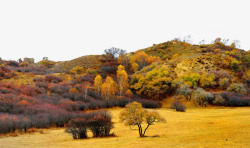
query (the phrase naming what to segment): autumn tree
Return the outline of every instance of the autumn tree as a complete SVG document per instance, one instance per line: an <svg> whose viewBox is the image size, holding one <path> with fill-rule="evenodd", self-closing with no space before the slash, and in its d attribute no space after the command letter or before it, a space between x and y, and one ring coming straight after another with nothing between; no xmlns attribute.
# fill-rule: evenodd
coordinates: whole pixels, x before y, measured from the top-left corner
<svg viewBox="0 0 250 148"><path fill-rule="evenodd" d="M126 71L125 70L124 66L120 65L118 67L117 74L117 78L119 90L120 97L121 96L125 93L129 86L128 81L128 76Z"/></svg>
<svg viewBox="0 0 250 148"><path fill-rule="evenodd" d="M117 90L117 85L114 81L110 76L107 76L106 80L105 81L102 85L102 95L105 96L105 97L107 100L111 98L110 97L114 96Z"/></svg>
<svg viewBox="0 0 250 148"><path fill-rule="evenodd" d="M180 78L184 80L185 84L186 84L191 87L194 87L198 86L201 76L200 74L196 73L188 73L188 74L180 76Z"/></svg>
<svg viewBox="0 0 250 148"><path fill-rule="evenodd" d="M144 109L140 103L133 101L135 102L129 103L131 104L126 105L126 107L120 114L120 121L125 123L125 125L127 125L131 127L136 126L138 129L140 137L144 137L146 132L150 125L154 125L154 123L159 122L165 122L165 118L161 117L159 113L155 111L148 111ZM143 132L142 124L146 123L146 127Z"/></svg>
<svg viewBox="0 0 250 148"><path fill-rule="evenodd" d="M73 74L80 74L84 73L84 68L80 66L77 66L73 68L70 72Z"/></svg>
<svg viewBox="0 0 250 148"><path fill-rule="evenodd" d="M84 88L84 98L86 99L87 98L88 90L90 87L90 82L85 82L83 86Z"/></svg>
<svg viewBox="0 0 250 148"><path fill-rule="evenodd" d="M211 74L204 73L201 77L200 82L202 87L206 88L207 87L213 87L217 84L215 80L215 75L213 73Z"/></svg>
<svg viewBox="0 0 250 148"><path fill-rule="evenodd" d="M152 70L146 73L146 76L145 76L141 74L134 74L132 77L131 84L131 88L135 90L136 90L137 94L145 96L151 98L157 99L161 99L165 97L165 96L174 92L176 88L176 86L173 82L173 79L169 70L167 66L157 66Z"/></svg>
<svg viewBox="0 0 250 148"><path fill-rule="evenodd" d="M130 56L126 54L123 54L119 56L118 61L119 64L122 65L126 68L130 67L129 66Z"/></svg>
<svg viewBox="0 0 250 148"><path fill-rule="evenodd" d="M137 63L133 63L132 66L131 70L134 72L138 71L139 69L139 65Z"/></svg>
<svg viewBox="0 0 250 148"><path fill-rule="evenodd" d="M147 60L147 63L150 64L156 62L160 63L161 62L161 58L159 57L153 56L149 56Z"/></svg>
<svg viewBox="0 0 250 148"><path fill-rule="evenodd" d="M131 98L133 94L131 90L129 88L126 92L126 96L130 97L128 98L130 99Z"/></svg>
<svg viewBox="0 0 250 148"><path fill-rule="evenodd" d="M102 85L102 79L101 75L97 75L95 78L94 83L94 88L99 95L101 93Z"/></svg>
<svg viewBox="0 0 250 148"><path fill-rule="evenodd" d="M135 63L137 63L139 67L139 69L141 69L147 65L147 60L149 56L144 52L142 51L140 52L139 52L132 56L130 60L130 64L133 65Z"/></svg>

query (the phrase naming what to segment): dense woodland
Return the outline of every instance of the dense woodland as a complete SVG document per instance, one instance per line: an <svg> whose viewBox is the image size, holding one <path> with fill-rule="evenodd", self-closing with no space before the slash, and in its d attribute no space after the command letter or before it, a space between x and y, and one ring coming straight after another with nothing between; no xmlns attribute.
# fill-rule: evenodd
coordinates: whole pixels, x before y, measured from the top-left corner
<svg viewBox="0 0 250 148"><path fill-rule="evenodd" d="M59 62L52 61L45 57L43 60L35 63L33 58L26 58L15 61L9 61L0 59L0 133L4 134L17 131L26 132L32 128L62 127L67 126L67 132L72 133L75 139L86 137L86 128L90 129L94 136L108 136L112 127L111 116L104 112L86 113L86 111L116 107L124 107L129 103L135 101L140 102L144 108L161 108L161 101L171 98L175 99L170 107L178 111L185 111L186 107L184 102L192 102L198 106L202 107L213 106L250 106L250 52L242 50L237 48L237 42L228 45L226 40L218 38L211 44L191 45L187 40L181 41L177 39L143 49L130 53L118 48L112 48L105 50L103 55L89 56L80 57L71 61ZM74 131L74 127L78 126L79 120L81 124L86 124L85 129L81 129L81 133ZM95 130L98 125L99 130Z"/></svg>

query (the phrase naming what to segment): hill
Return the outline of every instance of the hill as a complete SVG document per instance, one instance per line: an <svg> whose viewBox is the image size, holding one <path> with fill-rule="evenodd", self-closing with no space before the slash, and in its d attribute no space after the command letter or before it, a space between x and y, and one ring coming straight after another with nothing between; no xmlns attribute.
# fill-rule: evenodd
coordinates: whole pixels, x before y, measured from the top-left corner
<svg viewBox="0 0 250 148"><path fill-rule="evenodd" d="M56 64L53 68L53 69L57 70L61 70L65 71L66 70L70 70L77 66L79 66L83 67L85 71L88 69L100 70L99 69L102 63L100 59L103 56L99 55L87 55L89 56L84 56L74 59L70 61L63 61Z"/></svg>
<svg viewBox="0 0 250 148"><path fill-rule="evenodd" d="M173 40L129 53L124 53L124 51L118 48L113 48L106 50L104 55L94 55L84 56L68 61L55 62L46 58L34 64L34 59L30 58L26 58L18 61L5 61L0 59L0 133L5 134L20 131L21 133L26 132L30 129L35 128L63 127L72 120L91 110L105 109L116 107L124 107L129 103L135 101L140 102L144 108L171 108L176 110L185 112L186 107L191 108L201 108L218 106L231 107L237 107L250 106L250 52L239 49L232 45L228 46L218 40L214 44L200 45L194 45L178 40Z"/></svg>

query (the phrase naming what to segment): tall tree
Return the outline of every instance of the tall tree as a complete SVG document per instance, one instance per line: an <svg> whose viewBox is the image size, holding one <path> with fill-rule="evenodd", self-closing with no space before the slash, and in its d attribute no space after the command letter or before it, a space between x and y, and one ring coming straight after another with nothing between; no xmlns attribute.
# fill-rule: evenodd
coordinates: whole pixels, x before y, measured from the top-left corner
<svg viewBox="0 0 250 148"><path fill-rule="evenodd" d="M105 81L102 85L102 95L106 97L104 98L108 99L106 100L110 99L111 96L115 95L115 94L117 90L117 85L111 77L107 76L107 77Z"/></svg>
<svg viewBox="0 0 250 148"><path fill-rule="evenodd" d="M90 82L85 82L84 85L84 98L86 99L87 98L88 90L90 87Z"/></svg>
<svg viewBox="0 0 250 148"><path fill-rule="evenodd" d="M119 93L121 97L126 91L129 87L128 80L128 76L126 71L125 70L124 66L120 65L118 67L117 74L117 78L119 89Z"/></svg>
<svg viewBox="0 0 250 148"><path fill-rule="evenodd" d="M95 78L94 83L94 88L99 95L100 95L102 87L102 79L101 75L97 75Z"/></svg>

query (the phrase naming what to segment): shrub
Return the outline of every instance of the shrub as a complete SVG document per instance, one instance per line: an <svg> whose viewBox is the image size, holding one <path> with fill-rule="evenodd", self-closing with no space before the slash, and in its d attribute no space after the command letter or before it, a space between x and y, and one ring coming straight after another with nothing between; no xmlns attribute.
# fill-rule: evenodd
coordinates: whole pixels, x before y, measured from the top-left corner
<svg viewBox="0 0 250 148"><path fill-rule="evenodd" d="M232 96L232 98L231 96L227 102L227 105L230 106L242 106L242 103L240 97L234 96Z"/></svg>
<svg viewBox="0 0 250 148"><path fill-rule="evenodd" d="M134 98L133 100L132 98L132 101L136 101L140 103L141 103L144 108L160 108L161 106L162 105L158 102L153 100L143 99L138 98Z"/></svg>
<svg viewBox="0 0 250 148"><path fill-rule="evenodd" d="M214 97L211 93L207 92L201 88L198 88L198 89L194 91L193 96L193 98L195 101L196 102L201 106L205 106L206 107L208 102L212 102L210 101L214 99Z"/></svg>
<svg viewBox="0 0 250 148"><path fill-rule="evenodd" d="M45 77L45 81L51 83L58 83L63 81L63 79L57 76L53 75L46 75Z"/></svg>
<svg viewBox="0 0 250 148"><path fill-rule="evenodd" d="M179 101L175 101L171 104L170 108L175 109L177 111L181 112L185 112L186 110L186 106L180 102Z"/></svg>
<svg viewBox="0 0 250 148"><path fill-rule="evenodd" d="M35 85L41 88L49 89L48 88L49 83L47 82L41 82L37 81L39 82L35 82Z"/></svg>
<svg viewBox="0 0 250 148"><path fill-rule="evenodd" d="M91 131L93 133L93 137L97 137L110 136L110 131L113 127L113 124L111 120L112 119L110 113L106 111L102 112L100 112L102 113L98 115L93 117L88 120L88 127Z"/></svg>
<svg viewBox="0 0 250 148"><path fill-rule="evenodd" d="M58 84L52 85L50 88L49 86L49 90L51 91L51 93L61 94L68 93L70 89L70 87L66 84L62 84L64 83L60 84Z"/></svg>
<svg viewBox="0 0 250 148"><path fill-rule="evenodd" d="M115 67L106 65L101 67L101 72L108 73L115 73L116 69Z"/></svg>
<svg viewBox="0 0 250 148"><path fill-rule="evenodd" d="M87 120L83 118L79 117L77 119L73 119L68 123L66 127L67 127L66 130L67 133L71 133L73 137L73 139L80 139L87 138Z"/></svg>
<svg viewBox="0 0 250 148"><path fill-rule="evenodd" d="M87 74L82 75L84 76L80 76L78 82L79 80L79 83L85 82L83 81L89 82L93 84L94 82L95 76L87 73Z"/></svg>
<svg viewBox="0 0 250 148"><path fill-rule="evenodd" d="M111 120L112 118L109 112L107 111L94 111L96 112L91 112L82 114L78 114L76 119L72 119L67 125L66 131L67 133L71 133L74 139L88 138L87 137L87 129L90 129L93 134L93 137L97 137L110 136L110 131L113 127L113 123Z"/></svg>
<svg viewBox="0 0 250 148"><path fill-rule="evenodd" d="M229 79L230 79L230 76L228 72L223 70L218 70L220 71L210 71L209 74L214 74L216 80L218 80L220 78L225 78L225 77Z"/></svg>
<svg viewBox="0 0 250 148"><path fill-rule="evenodd" d="M98 72L96 70L92 69L89 68L89 70L88 68L86 72L90 74L96 74Z"/></svg>
<svg viewBox="0 0 250 148"><path fill-rule="evenodd" d="M240 66L241 62L235 59L233 59L230 64L231 67L235 72L240 70Z"/></svg>
<svg viewBox="0 0 250 148"><path fill-rule="evenodd" d="M81 74L85 72L83 71L85 71L83 67L79 66L77 66L73 68L70 72L73 74Z"/></svg>
<svg viewBox="0 0 250 148"><path fill-rule="evenodd" d="M206 88L207 87L214 87L216 85L215 78L214 74L211 74L209 75L205 73L206 74L203 74L200 80L201 86Z"/></svg>
<svg viewBox="0 0 250 148"><path fill-rule="evenodd" d="M226 77L222 78L220 78L219 81L219 87L222 89L226 89L229 85L229 79Z"/></svg>
<svg viewBox="0 0 250 148"><path fill-rule="evenodd" d="M63 81L63 79L61 77L53 75L45 75L44 79L43 77L37 77L32 80L36 83L39 82L41 82L54 83L58 83Z"/></svg>
<svg viewBox="0 0 250 148"><path fill-rule="evenodd" d="M243 84L236 83L232 83L227 89L229 91L231 91L237 93L246 94L247 92L247 91Z"/></svg>
<svg viewBox="0 0 250 148"><path fill-rule="evenodd" d="M17 61L10 61L6 62L7 64L7 65L15 67L18 67L19 65Z"/></svg>
<svg viewBox="0 0 250 148"><path fill-rule="evenodd" d="M201 75L197 73L191 73L191 74L183 76L185 83L186 81L189 85L190 84L191 87L198 86L199 81L201 77Z"/></svg>
<svg viewBox="0 0 250 148"><path fill-rule="evenodd" d="M213 104L218 105L224 105L225 101L221 95L217 95L216 93L214 100L212 102Z"/></svg>
<svg viewBox="0 0 250 148"><path fill-rule="evenodd" d="M45 59L41 61L40 60L40 64L45 67L50 68L52 68L56 63L54 61L50 61L50 60Z"/></svg>
<svg viewBox="0 0 250 148"><path fill-rule="evenodd" d="M250 106L250 98L249 96L241 95L243 94L238 94L227 92L223 92L218 94L220 96L221 96L224 101L223 103L221 100L221 103L219 105L221 104L225 106ZM213 103L216 103L214 100Z"/></svg>
<svg viewBox="0 0 250 148"><path fill-rule="evenodd" d="M191 99L192 93L192 89L189 88L188 85L182 85L178 90L177 88L177 93L181 95L184 95L187 101L190 101Z"/></svg>
<svg viewBox="0 0 250 148"><path fill-rule="evenodd" d="M88 95L94 98L95 99L99 100L103 100L105 98L101 98L103 97L96 92L92 90L89 90L88 93Z"/></svg>

